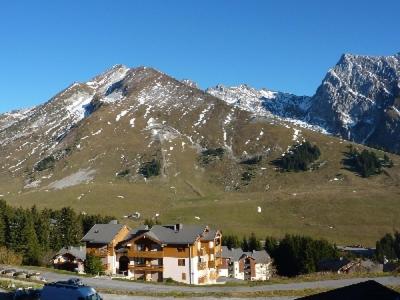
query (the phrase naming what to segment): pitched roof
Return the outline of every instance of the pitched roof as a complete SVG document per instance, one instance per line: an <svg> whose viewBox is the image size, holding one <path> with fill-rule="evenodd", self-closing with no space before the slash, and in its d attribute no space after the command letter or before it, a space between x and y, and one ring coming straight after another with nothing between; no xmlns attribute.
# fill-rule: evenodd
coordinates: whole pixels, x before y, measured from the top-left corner
<svg viewBox="0 0 400 300"><path fill-rule="evenodd" d="M163 244L178 245L189 244L193 244L201 235L206 241L214 239L216 231L212 230L205 232L207 228L206 226L194 225L186 225L179 224L179 226L175 225L155 225L149 229L150 228L143 227L137 228L131 231L129 237L124 241L126 242L131 239L138 237L142 235L146 236Z"/></svg>
<svg viewBox="0 0 400 300"><path fill-rule="evenodd" d="M84 246L77 247L69 246L70 247L65 247L58 251L56 255L54 257L62 255L69 254L83 261L86 259L86 247Z"/></svg>
<svg viewBox="0 0 400 300"><path fill-rule="evenodd" d="M81 241L84 242L88 242L98 244L109 244L123 227L124 225L120 224L116 224L110 223L108 224L95 224L89 231L82 239Z"/></svg>
<svg viewBox="0 0 400 300"><path fill-rule="evenodd" d="M241 248L234 248L230 249L226 246L222 246L222 252L221 257L224 258L229 258L233 261L238 261L243 257L247 256L253 258L256 262L257 263L267 263L271 261L271 259L268 253L264 250L248 252L244 252Z"/></svg>
<svg viewBox="0 0 400 300"><path fill-rule="evenodd" d="M222 252L221 257L224 258L229 258L233 261L238 261L244 253L242 249L240 248L234 248L230 249L226 246L222 246Z"/></svg>
<svg viewBox="0 0 400 300"><path fill-rule="evenodd" d="M261 251L256 251L250 252L250 255L248 255L256 260L256 263L269 263L271 261L271 257L269 255L266 250L259 250Z"/></svg>

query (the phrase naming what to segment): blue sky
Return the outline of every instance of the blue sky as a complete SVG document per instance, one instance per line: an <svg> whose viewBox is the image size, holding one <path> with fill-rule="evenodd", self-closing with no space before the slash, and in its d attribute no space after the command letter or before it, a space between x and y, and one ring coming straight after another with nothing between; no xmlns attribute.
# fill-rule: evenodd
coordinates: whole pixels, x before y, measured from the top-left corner
<svg viewBox="0 0 400 300"><path fill-rule="evenodd" d="M151 1L117 0L113 1L91 0L46 0L28 1L2 1L0 12L0 111L30 106L44 102L74 81L84 81L112 66L121 63L131 67L141 65L152 66L179 79L190 78L204 88L221 83L228 85L244 83L254 86L309 95L313 94L329 68L337 62L341 54L347 52L372 55L390 55L400 51L399 13L400 1L396 0L338 0L332 1L310 0L241 0L193 0L179 1L167 0Z"/></svg>

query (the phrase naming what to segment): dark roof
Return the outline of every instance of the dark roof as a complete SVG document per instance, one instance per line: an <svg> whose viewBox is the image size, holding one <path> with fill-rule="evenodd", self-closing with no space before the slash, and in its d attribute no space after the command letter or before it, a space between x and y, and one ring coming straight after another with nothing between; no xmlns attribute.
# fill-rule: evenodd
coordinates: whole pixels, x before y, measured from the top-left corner
<svg viewBox="0 0 400 300"><path fill-rule="evenodd" d="M131 231L129 237L125 239L125 243L129 240L137 237L143 235L148 237L163 244L174 244L176 245L193 244L201 235L204 240L213 240L212 236L215 237L216 230L211 230L205 233L207 226L180 224L178 225L155 225L149 229L143 226L135 229ZM120 243L123 245L124 243Z"/></svg>
<svg viewBox="0 0 400 300"><path fill-rule="evenodd" d="M400 294L391 289L388 288L373 280L369 280L361 283L351 285L333 290L297 299L312 300L334 300L338 299L345 300L373 300L377 299L382 300L400 300Z"/></svg>
<svg viewBox="0 0 400 300"><path fill-rule="evenodd" d="M234 248L230 249L226 246L222 246L222 251L221 258L229 258L233 261L238 261L243 257L245 256L253 258L256 262L257 263L268 263L272 260L271 259L268 253L264 250L248 252L244 252L241 248Z"/></svg>
<svg viewBox="0 0 400 300"><path fill-rule="evenodd" d="M210 229L203 235L202 240L207 241L212 241L214 240L217 233L217 230L211 229Z"/></svg>
<svg viewBox="0 0 400 300"><path fill-rule="evenodd" d="M244 253L242 249L240 248L234 248L230 249L226 246L222 246L222 252L221 257L224 258L228 258L232 260L233 261L238 261Z"/></svg>
<svg viewBox="0 0 400 300"><path fill-rule="evenodd" d="M249 256L255 259L256 263L269 263L271 261L271 257L269 255L266 250L259 250L261 251L256 251L250 252L250 254Z"/></svg>
<svg viewBox="0 0 400 300"><path fill-rule="evenodd" d="M111 224L95 224L89 231L82 239L81 241L84 242L88 242L96 244L109 244L115 237L117 233L122 229L124 225L120 224L115 224L109 223Z"/></svg>
<svg viewBox="0 0 400 300"><path fill-rule="evenodd" d="M341 258L337 259L325 259L320 261L318 265L318 270L323 271L332 271L336 272L340 270L351 262L351 261L346 258Z"/></svg>
<svg viewBox="0 0 400 300"><path fill-rule="evenodd" d="M69 254L83 261L86 259L86 247L84 246L77 247L69 246L70 247L65 247L63 248L59 251L57 253L54 257L61 255Z"/></svg>

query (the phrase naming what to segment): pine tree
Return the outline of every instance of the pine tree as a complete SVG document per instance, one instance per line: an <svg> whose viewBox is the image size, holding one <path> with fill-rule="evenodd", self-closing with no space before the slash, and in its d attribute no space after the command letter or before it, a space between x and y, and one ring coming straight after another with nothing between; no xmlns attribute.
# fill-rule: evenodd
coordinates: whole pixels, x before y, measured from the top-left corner
<svg viewBox="0 0 400 300"><path fill-rule="evenodd" d="M242 240L241 247L244 252L250 251L249 250L249 244L247 239L245 235Z"/></svg>
<svg viewBox="0 0 400 300"><path fill-rule="evenodd" d="M277 248L278 248L279 244L278 240L276 238L269 236L267 236L265 240L265 244L264 248L271 257L273 257Z"/></svg>
<svg viewBox="0 0 400 300"><path fill-rule="evenodd" d="M251 251L255 250L256 251L260 251L262 249L261 244L261 243L256 237L254 233L251 233L248 243L248 246L249 250L247 251Z"/></svg>
<svg viewBox="0 0 400 300"><path fill-rule="evenodd" d="M85 263L85 272L89 274L96 275L97 275L103 272L103 268L101 259L99 257L91 255L87 255Z"/></svg>
<svg viewBox="0 0 400 300"><path fill-rule="evenodd" d="M79 245L82 234L82 228L81 221L73 210L68 207L64 207L66 208L62 208L59 214L59 218L56 225L59 236L62 237L61 247L70 246L75 246Z"/></svg>
<svg viewBox="0 0 400 300"><path fill-rule="evenodd" d="M5 246L6 242L6 229L7 231L6 224L6 216L8 209L8 207L5 201L4 200L0 200L0 246Z"/></svg>
<svg viewBox="0 0 400 300"><path fill-rule="evenodd" d="M21 243L20 247L22 252L24 256L24 264L33 265L39 265L41 257L41 251L38 239L36 233L32 216L28 214L25 214L23 226L21 232Z"/></svg>

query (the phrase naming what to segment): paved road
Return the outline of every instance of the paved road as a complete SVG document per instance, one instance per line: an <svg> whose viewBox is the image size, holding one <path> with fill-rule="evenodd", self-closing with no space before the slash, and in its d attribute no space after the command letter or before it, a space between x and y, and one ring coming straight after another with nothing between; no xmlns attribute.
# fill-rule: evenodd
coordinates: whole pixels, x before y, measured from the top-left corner
<svg viewBox="0 0 400 300"><path fill-rule="evenodd" d="M400 277L387 276L389 277L365 278L359 278L305 282L278 284L271 284L252 286L226 286L222 285L218 286L207 287L195 286L181 286L157 284L112 280L108 278L89 278L81 277L83 283L98 289L107 289L123 291L136 292L161 293L176 292L201 293L218 292L247 292L266 291L289 290L297 290L323 288L333 289L369 280L374 280L384 285L400 286ZM50 282L70 279L70 275L61 274L47 271L49 272L42 272L42 275Z"/></svg>

